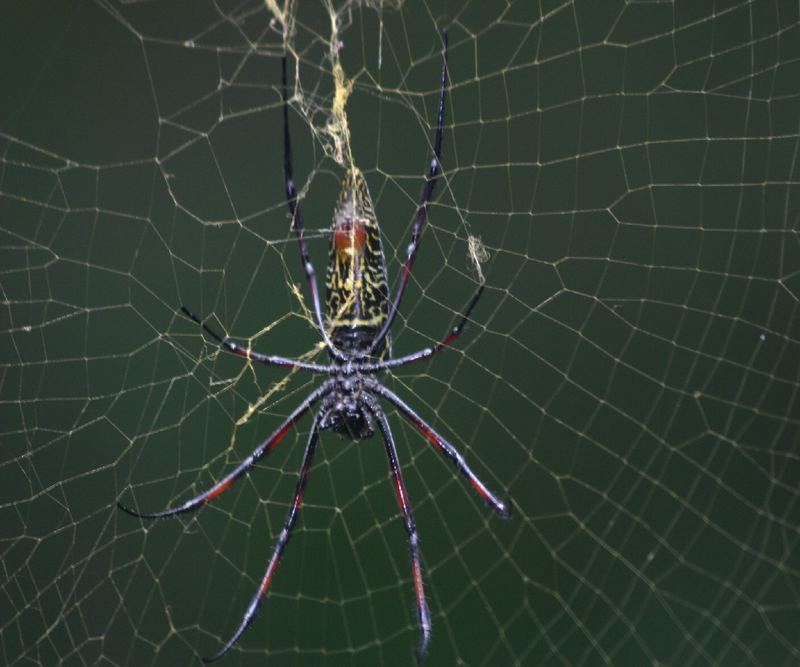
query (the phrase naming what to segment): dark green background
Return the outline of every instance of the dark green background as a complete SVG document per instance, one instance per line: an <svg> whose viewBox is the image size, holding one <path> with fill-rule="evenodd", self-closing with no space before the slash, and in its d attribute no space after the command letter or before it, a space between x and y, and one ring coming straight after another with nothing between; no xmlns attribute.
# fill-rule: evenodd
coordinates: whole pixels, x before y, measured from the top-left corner
<svg viewBox="0 0 800 667"><path fill-rule="evenodd" d="M397 277L430 149L440 63L439 27L449 26L451 91L443 162L445 175L394 335L395 354L409 353L444 334L477 285L465 251L470 233L488 247L487 289L456 349L385 379L459 448L493 490L514 497L516 515L498 522L418 434L390 414L420 532L434 631L428 665L655 664L791 665L800 662L800 461L799 195L800 27L796 2L681 2L405 2L400 9L343 11L341 63L356 85L348 109L355 158L370 182L393 277ZM207 488L255 447L319 381L296 375L243 426L235 422L287 375L218 353L175 309L185 303L231 335L272 353L299 356L318 341L289 285L297 284L309 304L283 200L279 81L281 41L260 1L244 2L10 2L0 10L0 284L2 291L2 400L0 404L0 663L12 665L185 665L217 650L238 622L262 574L289 502L310 420L235 488L193 517L151 523L119 513L116 500L155 511ZM351 443L325 433L300 520L263 612L224 665L412 665L417 636L406 542L379 440ZM342 169L326 157L321 134L330 102L329 21L323 6L302 1L294 43L308 116L292 112L297 182L306 188L304 211L318 273L324 274L329 220Z"/></svg>

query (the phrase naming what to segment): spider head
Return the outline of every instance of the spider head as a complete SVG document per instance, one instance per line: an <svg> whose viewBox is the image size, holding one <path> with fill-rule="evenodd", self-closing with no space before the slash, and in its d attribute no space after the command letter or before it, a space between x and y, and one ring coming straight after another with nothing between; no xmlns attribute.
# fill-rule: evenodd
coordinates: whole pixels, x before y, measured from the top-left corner
<svg viewBox="0 0 800 667"><path fill-rule="evenodd" d="M348 440L357 441L371 437L374 433L371 417L353 395L343 395L336 402L334 406L321 421L320 428L324 430L329 430L337 433Z"/></svg>

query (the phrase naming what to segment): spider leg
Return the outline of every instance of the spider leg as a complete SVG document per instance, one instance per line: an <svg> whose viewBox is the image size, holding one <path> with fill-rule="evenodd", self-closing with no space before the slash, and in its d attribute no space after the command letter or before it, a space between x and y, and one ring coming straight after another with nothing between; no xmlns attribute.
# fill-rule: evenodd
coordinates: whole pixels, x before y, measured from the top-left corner
<svg viewBox="0 0 800 667"><path fill-rule="evenodd" d="M418 532L399 464L397 452L392 433L387 417L377 402L370 395L364 394L362 400L377 419L385 444L394 485L399 505L404 517L404 525L408 537L413 580L416 598L417 613L420 632L420 641L416 653L417 661L421 662L427 651L427 647L430 640L432 626L430 613L425 596L420 557Z"/></svg>
<svg viewBox="0 0 800 667"><path fill-rule="evenodd" d="M360 372L375 372L383 370L392 369L411 363L427 359L433 356L456 341L462 332L473 310L483 291L485 285L481 284L457 324L453 326L447 336L435 345L405 356L373 362L367 362L356 366Z"/></svg>
<svg viewBox="0 0 800 667"><path fill-rule="evenodd" d="M262 354L243 347L228 339L223 337L208 326L197 316L188 310L185 306L181 306L182 313L197 324L223 348L239 356L262 364L302 370L318 373L331 373L331 367L322 365L303 362L296 360L279 356Z"/></svg>
<svg viewBox="0 0 800 667"><path fill-rule="evenodd" d="M284 133L284 175L288 209L292 218L292 224L299 246L301 261L312 295L317 322L321 335L334 357L341 359L347 358L341 352L334 347L324 324L321 310L319 292L316 279L316 275L305 238L300 205L298 194L293 179L291 140L289 128L288 104L287 59L284 54L282 65L282 86Z"/></svg>
<svg viewBox="0 0 800 667"><path fill-rule="evenodd" d="M273 578L281 559L283 551L289 542L301 508L313 458L319 438L319 427L323 412L327 410L326 404L315 415L291 506L285 518L283 527L274 548L272 556L266 569L260 585L235 632L220 650L212 656L202 658L204 662L213 662L226 655L237 642L253 621L263 604Z"/></svg>
<svg viewBox="0 0 800 667"><path fill-rule="evenodd" d="M433 195L441 170L440 162L443 139L443 132L447 86L448 81L447 72L447 60L448 38L447 32L443 30L442 37L444 42L440 92L436 133L434 140L434 155L432 159L420 194L416 216L412 231L411 240L407 249L407 254L395 296L390 305L387 320L380 331L371 344L368 353L372 353L391 329L395 317L412 272L423 229L427 219L427 207Z"/></svg>
<svg viewBox="0 0 800 667"><path fill-rule="evenodd" d="M494 495L472 470L458 450L438 433L396 394L375 380L369 382L365 383L369 390L385 398L395 406L411 424L445 456L452 461L461 474L465 477L484 502L492 508L499 517L508 519L511 515L511 505L508 501L504 502Z"/></svg>
<svg viewBox="0 0 800 667"><path fill-rule="evenodd" d="M263 457L271 452L293 428L297 422L310 408L317 401L332 391L333 387L333 381L329 380L309 395L267 440L263 442L241 463L232 471L210 489L185 502L180 506L153 513L144 513L133 510L118 502L118 508L135 517L151 519L167 517L192 511L212 501L228 489Z"/></svg>

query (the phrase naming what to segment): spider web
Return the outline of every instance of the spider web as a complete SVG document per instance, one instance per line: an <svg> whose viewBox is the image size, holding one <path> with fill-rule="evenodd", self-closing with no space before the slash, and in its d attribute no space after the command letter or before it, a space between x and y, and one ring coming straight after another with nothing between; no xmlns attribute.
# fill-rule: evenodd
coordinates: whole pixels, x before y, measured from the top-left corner
<svg viewBox="0 0 800 667"><path fill-rule="evenodd" d="M406 297L392 332L394 354L411 352L443 336L484 276L488 286L459 344L428 363L399 371L385 381L459 448L492 490L515 500L512 521L497 521L446 462L397 415L389 413L419 530L434 632L427 664L797 664L800 660L800 460L797 454L800 376L798 197L800 122L800 21L796 2L514 2L272 3L250 1L21 3L3 8L0 122L0 217L3 332L0 471L0 660L5 664L193 665L229 638L258 584L291 498L310 419L225 495L194 515L152 523L119 513L117 499L149 512L180 503L218 480L269 434L320 380L252 365L220 351L177 311L183 303L236 340L270 353L323 360L283 196L280 57L290 52L295 171L318 275L324 274L331 212L348 154L367 176L381 225L392 282L398 277L431 144L441 58L440 28L449 27L451 83L441 183ZM282 665L411 664L418 634L406 540L379 439L354 444L325 432L297 528L261 614L225 663Z"/></svg>

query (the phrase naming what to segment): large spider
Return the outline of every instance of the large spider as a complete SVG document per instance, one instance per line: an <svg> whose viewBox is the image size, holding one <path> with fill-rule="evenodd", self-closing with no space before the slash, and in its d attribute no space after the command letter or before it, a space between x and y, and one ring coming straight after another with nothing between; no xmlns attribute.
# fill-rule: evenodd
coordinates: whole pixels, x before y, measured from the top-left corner
<svg viewBox="0 0 800 667"><path fill-rule="evenodd" d="M378 225L367 185L360 171L353 166L347 171L334 212L327 278L327 327L322 316L315 273L305 240L300 203L293 180L288 111L286 57L283 61L284 170L287 202L313 300L317 324L332 361L328 366L255 352L219 335L185 307L180 308L223 348L253 362L305 371L328 376L263 443L216 485L179 506L154 513L141 513L118 504L123 511L140 518L161 518L193 511L217 498L277 446L311 407L321 401L313 421L292 503L260 585L235 632L217 653L203 660L211 663L230 651L254 619L263 602L299 514L320 432L329 429L355 441L372 436L375 420L385 444L393 481L408 537L420 635L417 658L424 657L431 634L431 618L424 591L417 530L399 464L390 424L377 398L388 401L461 472L484 501L502 518L510 517L510 505L497 498L475 474L458 451L419 416L407 403L376 379L376 374L432 357L459 337L484 288L481 284L458 322L437 345L397 358L385 358L387 338L411 274L432 195L439 176L447 84L447 37L445 33L434 154L421 192L407 254L395 296L389 303L387 274Z"/></svg>

